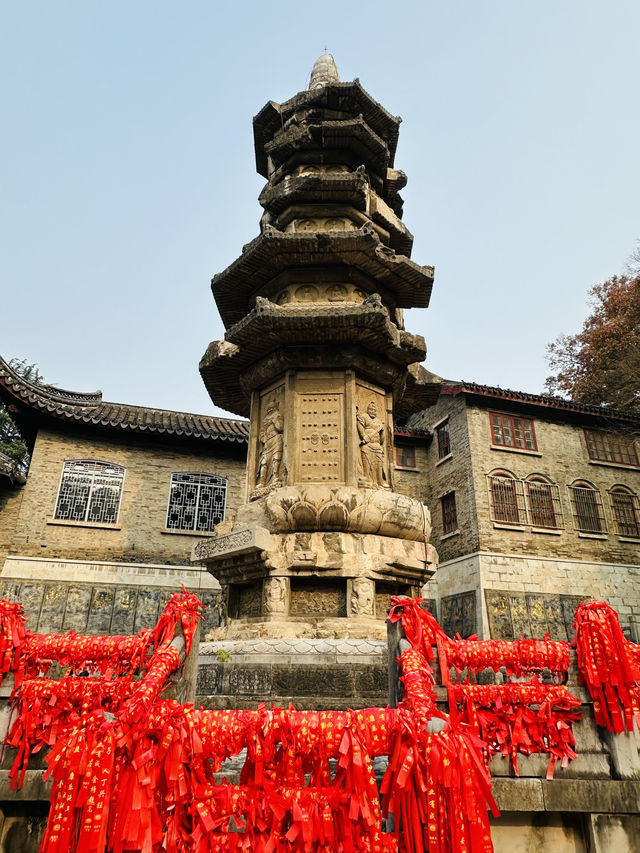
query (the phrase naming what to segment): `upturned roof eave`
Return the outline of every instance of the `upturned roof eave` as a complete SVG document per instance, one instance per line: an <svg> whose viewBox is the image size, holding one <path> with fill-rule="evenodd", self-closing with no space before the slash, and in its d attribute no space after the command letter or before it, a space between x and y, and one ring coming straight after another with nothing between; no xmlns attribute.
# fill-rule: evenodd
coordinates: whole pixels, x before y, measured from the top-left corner
<svg viewBox="0 0 640 853"><path fill-rule="evenodd" d="M23 379L0 357L0 394L21 427L23 423L32 440L38 427L46 424L65 423L76 428L82 428L172 437L179 439L246 443L248 439L248 422L203 415L103 401L101 393L85 394L55 388L47 385L38 386Z"/></svg>

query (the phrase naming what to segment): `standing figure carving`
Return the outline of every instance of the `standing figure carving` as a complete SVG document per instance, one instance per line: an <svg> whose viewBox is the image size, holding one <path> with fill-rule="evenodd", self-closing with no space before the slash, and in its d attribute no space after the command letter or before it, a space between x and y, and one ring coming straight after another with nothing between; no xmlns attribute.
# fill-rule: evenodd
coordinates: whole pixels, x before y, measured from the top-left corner
<svg viewBox="0 0 640 853"><path fill-rule="evenodd" d="M284 419L279 410L279 402L273 398L268 404L262 422L259 436L260 452L256 486L251 499L256 499L262 497L272 489L280 487L282 483L281 475L284 441Z"/></svg>
<svg viewBox="0 0 640 853"><path fill-rule="evenodd" d="M264 610L266 615L285 614L287 610L288 586L287 580L282 577L274 577L265 581L264 594Z"/></svg>
<svg viewBox="0 0 640 853"><path fill-rule="evenodd" d="M372 400L369 404L365 414L357 412L356 417L362 468L362 476L358 485L367 488L390 488L385 471L385 450L384 446L385 424L377 416L376 402Z"/></svg>
<svg viewBox="0 0 640 853"><path fill-rule="evenodd" d="M374 616L374 585L369 579L361 578L354 578L352 582L351 607L352 615L369 616Z"/></svg>

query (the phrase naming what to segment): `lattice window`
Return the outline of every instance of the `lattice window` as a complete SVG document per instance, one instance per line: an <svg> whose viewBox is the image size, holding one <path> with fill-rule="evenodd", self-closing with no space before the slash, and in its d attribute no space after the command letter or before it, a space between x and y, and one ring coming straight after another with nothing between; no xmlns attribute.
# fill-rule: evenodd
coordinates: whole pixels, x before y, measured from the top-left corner
<svg viewBox="0 0 640 853"><path fill-rule="evenodd" d="M201 473L172 473L166 524L167 529L203 532L209 532L224 519L226 500L227 482L225 478L214 475Z"/></svg>
<svg viewBox="0 0 640 853"><path fill-rule="evenodd" d="M559 488L557 484L551 483L540 477L533 477L524 482L527 499L530 523L535 527L548 528L562 528L564 524Z"/></svg>
<svg viewBox="0 0 640 853"><path fill-rule="evenodd" d="M633 440L627 436L591 430L585 430L585 434L588 452L590 459L597 461L610 462L637 467L640 465Z"/></svg>
<svg viewBox="0 0 640 853"><path fill-rule="evenodd" d="M609 493L614 517L619 535L635 538L640 538L640 509L637 495L630 490L623 486L614 486Z"/></svg>
<svg viewBox="0 0 640 853"><path fill-rule="evenodd" d="M455 496L455 492L451 492L441 497L441 504L443 527L443 534L451 533L457 530L458 526Z"/></svg>
<svg viewBox="0 0 640 853"><path fill-rule="evenodd" d="M523 482L506 473L501 472L488 476L491 517L493 521L510 524L517 524L526 523L527 519L524 493Z"/></svg>
<svg viewBox="0 0 640 853"><path fill-rule="evenodd" d="M116 524L125 472L123 467L107 463L82 460L65 461L62 475L54 517L60 520L109 524Z"/></svg>
<svg viewBox="0 0 640 853"><path fill-rule="evenodd" d="M436 429L438 452L438 458L441 459L447 456L451 453L451 448L449 426L449 422L447 421L438 426Z"/></svg>
<svg viewBox="0 0 640 853"><path fill-rule="evenodd" d="M569 486L575 526L578 531L597 534L607 532L606 519L600 491L591 484L585 481L579 481Z"/></svg>
<svg viewBox="0 0 640 853"><path fill-rule="evenodd" d="M490 413L492 440L494 446L531 450L537 450L534 428L532 420L500 414Z"/></svg>

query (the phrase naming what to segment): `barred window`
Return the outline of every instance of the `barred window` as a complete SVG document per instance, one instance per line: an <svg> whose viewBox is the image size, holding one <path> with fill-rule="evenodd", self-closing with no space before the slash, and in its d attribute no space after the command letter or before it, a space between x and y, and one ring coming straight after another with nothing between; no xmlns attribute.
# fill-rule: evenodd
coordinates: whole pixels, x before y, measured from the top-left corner
<svg viewBox="0 0 640 853"><path fill-rule="evenodd" d="M524 495L523 482L517 479L509 472L498 471L488 476L491 517L493 521L511 524L526 523L526 511Z"/></svg>
<svg viewBox="0 0 640 853"><path fill-rule="evenodd" d="M533 526L544 528L563 528L563 516L559 488L557 484L550 482L540 475L534 475L525 480L525 485L530 521Z"/></svg>
<svg viewBox="0 0 640 853"><path fill-rule="evenodd" d="M171 482L166 524L166 529L202 532L212 531L214 526L224 520L227 484L226 478L204 473L174 473L171 477Z"/></svg>
<svg viewBox="0 0 640 853"><path fill-rule="evenodd" d="M591 430L584 430L585 434L588 452L590 459L597 461L610 462L638 467L640 465L633 440L628 436Z"/></svg>
<svg viewBox="0 0 640 853"><path fill-rule="evenodd" d="M569 486L575 526L578 531L597 534L607 532L606 520L600 491L592 484L586 481L577 481Z"/></svg>
<svg viewBox="0 0 640 853"><path fill-rule="evenodd" d="M635 538L640 538L640 509L637 495L625 486L614 486L609 493L611 502L612 509L619 535Z"/></svg>
<svg viewBox="0 0 640 853"><path fill-rule="evenodd" d="M534 428L531 420L523 418L491 413L490 415L492 442L494 446L533 450L537 450Z"/></svg>
<svg viewBox="0 0 640 853"><path fill-rule="evenodd" d="M125 468L107 463L82 460L70 460L64 462L63 471L54 515L55 519L82 522L116 524L124 479Z"/></svg>
<svg viewBox="0 0 640 853"><path fill-rule="evenodd" d="M415 447L407 445L396 445L396 465L399 467L412 468L416 468Z"/></svg>
<svg viewBox="0 0 640 853"><path fill-rule="evenodd" d="M451 453L451 448L449 426L449 422L447 421L437 426L436 430L438 453L438 457L440 460Z"/></svg>
<svg viewBox="0 0 640 853"><path fill-rule="evenodd" d="M458 527L456 505L455 496L455 492L450 492L441 498L441 504L443 527L443 535L456 531Z"/></svg>

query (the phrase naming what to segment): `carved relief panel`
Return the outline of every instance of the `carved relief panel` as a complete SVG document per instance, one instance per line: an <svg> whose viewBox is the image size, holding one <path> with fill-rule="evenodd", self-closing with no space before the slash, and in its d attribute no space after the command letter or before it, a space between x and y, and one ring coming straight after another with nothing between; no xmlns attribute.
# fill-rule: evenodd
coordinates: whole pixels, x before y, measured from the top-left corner
<svg viewBox="0 0 640 853"><path fill-rule="evenodd" d="M361 303L367 298L367 294L354 284L347 282L319 282L315 285L309 283L293 284L277 293L272 299L280 306L296 306L301 303L317 302L324 303L331 303L348 302Z"/></svg>
<svg viewBox="0 0 640 853"><path fill-rule="evenodd" d="M257 441L255 445L255 485L251 494L252 500L265 496L272 490L283 486L284 476L284 389L282 385L268 390L260 396L258 418L254 426L257 430Z"/></svg>
<svg viewBox="0 0 640 853"><path fill-rule="evenodd" d="M343 437L343 393L308 393L298 395L298 435L300 450L298 473L298 481L302 483L344 482Z"/></svg>
<svg viewBox="0 0 640 853"><path fill-rule="evenodd" d="M389 450L392 445L392 436L390 424L391 414L386 395L373 385L358 380L356 393L355 420L355 439L358 451L356 458L358 484L361 488L384 489L391 489Z"/></svg>

